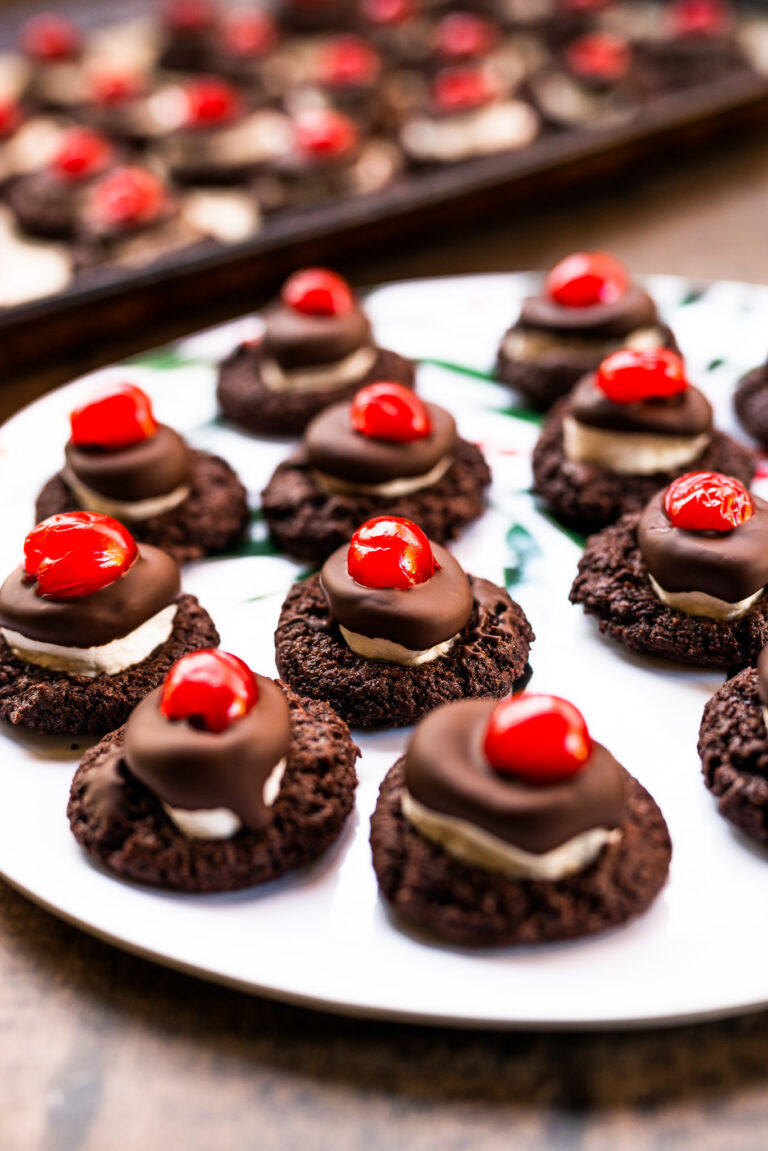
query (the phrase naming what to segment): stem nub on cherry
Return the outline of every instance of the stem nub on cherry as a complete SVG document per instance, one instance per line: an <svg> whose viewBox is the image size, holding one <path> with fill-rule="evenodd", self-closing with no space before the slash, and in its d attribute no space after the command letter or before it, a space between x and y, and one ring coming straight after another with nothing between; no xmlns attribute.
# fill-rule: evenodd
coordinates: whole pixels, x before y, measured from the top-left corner
<svg viewBox="0 0 768 1151"><path fill-rule="evenodd" d="M427 582L439 568L428 539L418 526L404 517L390 516L379 516L361 525L352 536L348 551L348 572L352 579L362 586L373 589L388 588L407 589L415 585Z"/></svg>
<svg viewBox="0 0 768 1151"><path fill-rule="evenodd" d="M172 722L187 721L190 725L210 733L219 734L249 713L258 700L258 686L253 672L240 658L219 649L201 649L181 657L172 667L163 686L159 708L162 714Z"/></svg>
<svg viewBox="0 0 768 1151"><path fill-rule="evenodd" d="M570 778L583 768L592 752L593 744L583 717L576 707L568 701L557 696L533 693L523 693L503 699L493 710L483 738L483 752L491 768L498 773L520 779L532 785L551 785Z"/></svg>

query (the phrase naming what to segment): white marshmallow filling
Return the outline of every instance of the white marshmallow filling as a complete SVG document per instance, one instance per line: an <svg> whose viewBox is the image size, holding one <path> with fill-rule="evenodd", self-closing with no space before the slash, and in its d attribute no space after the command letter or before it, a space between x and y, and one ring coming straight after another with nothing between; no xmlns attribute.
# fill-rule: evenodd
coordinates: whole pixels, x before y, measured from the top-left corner
<svg viewBox="0 0 768 1151"><path fill-rule="evenodd" d="M410 667L420 666L442 657L449 653L458 638L459 632L447 640L427 649L410 649L396 642L382 638L373 638L351 631L339 624L342 636L350 649L362 657L371 661L394 663Z"/></svg>
<svg viewBox="0 0 768 1151"><path fill-rule="evenodd" d="M414 155L446 162L470 156L523 147L530 143L539 132L539 119L533 108L521 101L513 100L442 118L435 118L427 116L417 117L407 122L402 129L402 142L407 151Z"/></svg>
<svg viewBox="0 0 768 1151"><path fill-rule="evenodd" d="M675 469L690 463L699 457L711 441L709 432L693 436L680 436L650 433L616 431L593 427L582 423L570 414L563 418L563 446L565 456L572 461L595 465L617 474L648 475Z"/></svg>
<svg viewBox="0 0 768 1151"><path fill-rule="evenodd" d="M173 629L177 606L174 602L167 606L126 635L99 646L77 647L47 643L32 639L8 628L0 628L2 634L15 656L30 664L72 675L80 675L94 678L100 675L114 675L145 660L155 648L167 641Z"/></svg>
<svg viewBox="0 0 768 1151"><path fill-rule="evenodd" d="M720 622L728 622L742 617L762 598L765 589L761 588L753 594L737 602L730 602L700 591L671 592L663 588L649 572L649 581L656 597L667 606L691 616L702 616Z"/></svg>
<svg viewBox="0 0 768 1151"><path fill-rule="evenodd" d="M275 360L268 356L261 357L260 372L263 383L272 391L307 392L329 390L354 383L364 378L372 368L377 358L377 349L370 345L364 345L347 356L333 363L299 368L291 370L283 369Z"/></svg>
<svg viewBox="0 0 768 1151"><path fill-rule="evenodd" d="M317 483L332 494L366 495L387 498L398 498L426 488L436 483L446 474L453 462L453 458L448 455L437 462L431 470L421 475L397 478L379 483L361 483L348 480L314 469L313 473Z"/></svg>
<svg viewBox="0 0 768 1151"><path fill-rule="evenodd" d="M162 806L177 828L187 837L194 838L227 839L231 838L240 831L243 825L236 813L227 808L204 809L194 810L177 808L163 802ZM264 784L262 793L265 806L269 807L273 806L279 795L287 763L285 756L272 769Z"/></svg>
<svg viewBox="0 0 768 1151"><path fill-rule="evenodd" d="M625 347L637 350L646 350L664 346L666 336L657 326L634 330L622 339L602 339L586 336L568 336L557 333L534 329L516 328L507 333L502 344L503 356L514 361L524 363L535 363L546 359L554 353L581 355L590 354L603 359L614 351Z"/></svg>
<svg viewBox="0 0 768 1151"><path fill-rule="evenodd" d="M401 801L403 814L416 830L462 862L506 875L509 879L556 881L586 869L597 857L606 845L618 842L621 837L621 829L593 828L577 835L550 851L539 854L526 851L509 843L463 819L433 811L414 799L408 790L404 788Z"/></svg>
<svg viewBox="0 0 768 1151"><path fill-rule="evenodd" d="M189 496L190 488L188 484L181 485L169 493L140 500L130 501L117 500L100 494L81 482L68 465L63 471L63 477L83 509L111 516L121 521L139 521L148 519L176 508Z"/></svg>

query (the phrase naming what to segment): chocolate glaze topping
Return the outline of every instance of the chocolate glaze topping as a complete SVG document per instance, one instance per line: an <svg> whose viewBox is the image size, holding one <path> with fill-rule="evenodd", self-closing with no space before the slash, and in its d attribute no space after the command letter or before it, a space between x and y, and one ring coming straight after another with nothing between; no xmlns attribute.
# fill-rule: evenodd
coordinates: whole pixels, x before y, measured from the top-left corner
<svg viewBox="0 0 768 1151"><path fill-rule="evenodd" d="M431 432L426 437L408 442L398 442L373 438L355 430L351 422L351 403L338 403L324 410L310 423L305 434L305 441L310 464L320 471L349 481L376 484L403 477L421 476L428 472L453 451L456 441L456 426L454 418L445 410L433 404L426 404L432 425Z"/></svg>
<svg viewBox="0 0 768 1151"><path fill-rule="evenodd" d="M696 388L690 386L678 395L623 404L611 401L596 383L596 374L590 374L582 379L571 394L570 413L579 423L596 428L620 432L693 437L711 431L713 422L711 406L705 396Z"/></svg>
<svg viewBox="0 0 768 1151"><path fill-rule="evenodd" d="M81 648L103 645L128 634L177 599L181 592L180 574L177 563L161 549L140 543L136 561L119 579L91 595L77 598L55 599L38 595L35 584L20 566L10 574L0 588L0 625L37 641Z"/></svg>
<svg viewBox="0 0 768 1151"><path fill-rule="evenodd" d="M166 495L189 481L189 451L184 439L173 429L165 425L159 425L156 434L130 447L114 450L91 447L80 447L68 441L65 450L66 462L76 477L85 485L101 495L118 500L130 502Z"/></svg>
<svg viewBox="0 0 768 1151"><path fill-rule="evenodd" d="M749 520L729 532L697 532L674 527L667 516L664 506L665 490L655 495L642 514L638 527L638 542L649 571L661 587L670 592L702 592L731 603L736 603L754 594L768 583L768 503L754 497L755 512Z"/></svg>
<svg viewBox="0 0 768 1151"><path fill-rule="evenodd" d="M594 828L616 828L623 820L625 807L624 770L606 749L596 742L589 760L575 776L555 784L537 787L493 770L482 755L482 739L496 701L466 700L439 707L420 722L405 754L405 783L412 797L432 811L465 820L509 844L535 854L549 852L578 835Z"/></svg>
<svg viewBox="0 0 768 1151"><path fill-rule="evenodd" d="M635 285L631 285L615 302L582 307L569 307L559 304L544 293L526 299L523 303L519 324L525 327L595 338L614 338L623 337L638 329L652 326L659 322L655 303L647 293Z"/></svg>
<svg viewBox="0 0 768 1151"><path fill-rule="evenodd" d="M758 671L758 692L760 700L764 707L768 707L768 644L762 650L758 659L757 667Z"/></svg>
<svg viewBox="0 0 768 1151"><path fill-rule="evenodd" d="M264 311L265 330L262 345L264 353L272 357L285 369L316 366L335 362L348 356L372 340L371 323L357 306L347 313L327 316L305 314L277 300Z"/></svg>
<svg viewBox="0 0 768 1151"><path fill-rule="evenodd" d="M196 727L186 721L170 721L159 711L162 687L150 693L133 712L126 725L124 754L128 767L134 776L169 806L189 810L230 809L250 831L261 831L269 823L270 811L263 799L264 784L279 761L288 754L290 739L290 720L288 704L280 688L271 680L257 675L258 700L251 710L220 733L212 733Z"/></svg>
<svg viewBox="0 0 768 1151"><path fill-rule="evenodd" d="M435 558L440 566L433 577L426 582L405 589L391 588L367 588L358 583L349 575L347 561L348 545L342 545L326 560L321 572L321 582L333 619L350 631L372 638L386 639L414 650L425 650L449 639L462 630L473 611L473 597L467 575L446 549L430 540Z"/></svg>

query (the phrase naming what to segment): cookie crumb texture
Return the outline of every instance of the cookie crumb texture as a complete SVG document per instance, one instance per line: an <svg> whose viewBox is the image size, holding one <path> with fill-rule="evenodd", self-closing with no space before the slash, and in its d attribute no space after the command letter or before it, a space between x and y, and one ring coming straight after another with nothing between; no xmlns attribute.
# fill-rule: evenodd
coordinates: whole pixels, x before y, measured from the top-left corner
<svg viewBox="0 0 768 1151"><path fill-rule="evenodd" d="M735 476L748 486L753 478L755 467L751 452L720 431L715 431L707 448L697 459L683 468L651 475L620 475L591 464L570 460L565 456L563 444L563 417L567 410L567 403L559 405L545 425L533 453L534 489L557 519L568 526L586 533L592 532L614 522L622 515L634 511L642 511L651 498L675 477L691 470L713 471Z"/></svg>
<svg viewBox="0 0 768 1151"><path fill-rule="evenodd" d="M630 649L689 665L739 669L755 662L760 651L768 640L768 599L764 597L740 619L722 622L685 614L660 603L651 588L645 563L637 542L637 528L641 513L630 513L589 539L570 593L571 602L581 604L587 613L597 616L600 630Z"/></svg>
<svg viewBox="0 0 768 1151"><path fill-rule="evenodd" d="M171 555L181 565L225 549L244 538L249 521L246 489L228 463L220 457L195 449L191 454L191 479L189 496L177 507L146 520L130 524L130 529L137 540L159 547ZM78 510L81 506L60 473L46 483L38 496L35 513L37 522L57 513Z"/></svg>
<svg viewBox="0 0 768 1151"><path fill-rule="evenodd" d="M220 364L217 396L222 414L229 422L257 435L291 436L300 434L312 418L329 405L353 398L359 389L371 383L385 380L399 383L410 388L415 386L415 369L412 361L386 349L378 349L378 357L370 370L363 378L344 386L307 392L277 391L265 386L260 373L261 351L259 344L242 344Z"/></svg>
<svg viewBox="0 0 768 1151"><path fill-rule="evenodd" d="M742 427L764 447L768 449L768 365L764 365L746 374L739 382L734 393L734 407Z"/></svg>
<svg viewBox="0 0 768 1151"><path fill-rule="evenodd" d="M355 495L328 494L314 479L306 453L302 450L295 456L279 465L262 494L262 508L272 539L280 550L302 560L321 561L349 539L361 523L384 513L404 517L418 524L428 537L442 543L456 537L462 528L480 516L484 509L484 491L492 479L481 450L461 438L456 445L454 463L438 482L420 491L394 499Z"/></svg>
<svg viewBox="0 0 768 1151"><path fill-rule="evenodd" d="M385 776L371 824L371 849L381 894L399 916L458 944L536 944L586 936L622 924L645 910L661 890L668 874L672 848L667 825L657 804L637 780L627 774L627 813L619 842L606 846L592 865L583 872L556 882L518 881L461 862L414 830L400 811L405 769L401 758Z"/></svg>
<svg viewBox="0 0 768 1151"><path fill-rule="evenodd" d="M67 811L72 831L81 846L110 869L131 880L186 892L228 891L268 882L317 859L336 841L353 806L356 783L355 761L359 753L346 725L326 703L301 699L284 687L291 711L291 744L281 790L272 810L272 821L260 835L243 829L229 840L189 838L178 830L153 794L130 774L120 753L124 738L124 728L112 733L86 753L74 777Z"/></svg>
<svg viewBox="0 0 768 1151"><path fill-rule="evenodd" d="M726 682L705 705L699 734L698 747L706 787L717 797L719 813L752 839L768 844L768 736L758 693L758 674L756 668L746 668Z"/></svg>
<svg viewBox="0 0 768 1151"><path fill-rule="evenodd" d="M65 674L29 664L14 656L5 640L0 637L0 718L15 725L22 725L46 734L101 734L112 730L124 723L135 706L150 692L161 685L173 663L184 654L197 649L219 646L219 635L213 621L194 596L185 594L180 597L171 635L143 661L114 675L93 677Z"/></svg>
<svg viewBox="0 0 768 1151"><path fill-rule="evenodd" d="M275 636L277 667L282 678L303 695L326 700L354 727L406 726L439 705L461 698L502 698L523 675L534 634L522 610L504 590L472 576L468 577L476 599L473 613L449 655L416 668L364 659L347 647L330 616L318 573L294 585L285 600ZM477 595L479 588L489 594Z"/></svg>

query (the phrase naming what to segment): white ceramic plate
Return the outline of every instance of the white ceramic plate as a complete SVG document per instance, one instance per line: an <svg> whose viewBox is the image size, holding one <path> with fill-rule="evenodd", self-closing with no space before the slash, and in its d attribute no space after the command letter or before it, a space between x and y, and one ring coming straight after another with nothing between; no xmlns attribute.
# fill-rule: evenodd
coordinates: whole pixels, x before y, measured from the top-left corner
<svg viewBox="0 0 768 1151"><path fill-rule="evenodd" d="M511 586L538 632L532 655L534 687L568 696L583 710L594 733L652 791L667 817L675 847L670 882L649 912L626 927L583 942L532 948L471 951L421 940L392 923L378 896L368 848L368 824L380 780L404 747L408 731L361 735L360 783L356 811L337 846L316 866L268 887L231 895L195 897L168 894L118 880L88 860L69 833L65 812L70 779L82 747L4 726L0 731L0 874L57 915L127 949L236 987L335 1011L468 1026L566 1028L671 1023L753 1009L768 1004L768 918L764 915L768 857L730 831L701 782L695 744L702 707L723 677L637 658L598 636L595 625L567 601L580 547L536 510L527 489L536 424L509 411L509 394L485 378L499 338L533 280L525 276L492 276L391 285L371 294L369 305L382 343L427 361L420 370L421 393L452 408L465 435L482 443L496 474L488 513L454 547L467 569ZM254 497L289 446L240 435L215 422L213 362L255 323L249 319L197 336L160 353L60 389L16 415L0 432L0 481L4 495L0 574L17 564L39 486L60 465L69 409L101 379L131 378L150 391L160 418L179 427L195 444L221 452L240 471ZM723 283L698 292L678 279L661 278L650 282L689 359L691 374L712 396L724 425L733 427L727 396L738 374L764 358L768 315L768 290ZM274 674L272 634L284 593L299 568L271 551L257 515L250 544L233 557L200 563L185 571L185 583L217 620L223 643L263 673Z"/></svg>

